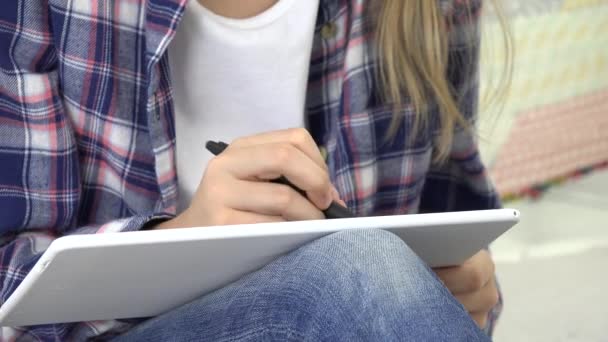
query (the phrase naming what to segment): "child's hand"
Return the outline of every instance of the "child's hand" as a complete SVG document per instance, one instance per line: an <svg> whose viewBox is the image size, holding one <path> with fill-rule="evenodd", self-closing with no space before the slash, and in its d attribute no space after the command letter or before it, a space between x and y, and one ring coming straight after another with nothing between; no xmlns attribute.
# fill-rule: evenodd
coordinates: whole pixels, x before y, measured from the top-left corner
<svg viewBox="0 0 608 342"><path fill-rule="evenodd" d="M447 287L461 304L463 304L472 317L482 329L486 327L488 315L494 306L498 303L499 295L496 285L494 272L495 266L488 251L483 250L468 260L460 266L445 268L438 268L434 270Z"/></svg>
<svg viewBox="0 0 608 342"><path fill-rule="evenodd" d="M332 200L339 200L337 192L330 182L325 162L312 138L305 129L291 129L266 133L238 139L230 144L226 150L210 161L197 191L188 209L173 220L160 224L157 229L180 227L189 227L317 219L325 218L321 210L328 208ZM306 192L306 198L288 186L269 182L283 175L292 183Z"/></svg>

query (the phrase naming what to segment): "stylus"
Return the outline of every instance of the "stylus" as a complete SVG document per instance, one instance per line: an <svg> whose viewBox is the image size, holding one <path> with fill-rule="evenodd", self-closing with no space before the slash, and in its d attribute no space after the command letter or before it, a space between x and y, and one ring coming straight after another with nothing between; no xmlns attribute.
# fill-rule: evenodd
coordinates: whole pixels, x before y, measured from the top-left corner
<svg viewBox="0 0 608 342"><path fill-rule="evenodd" d="M327 209L323 211L324 214L327 219L348 218L355 217L353 213L348 209L338 203L333 201ZM206 149L216 156L223 152L229 145L220 141L216 142L212 141L208 141L206 144ZM287 179L282 176L281 177L272 181L272 182L280 184L288 185L301 194L306 197L305 192L298 188Z"/></svg>

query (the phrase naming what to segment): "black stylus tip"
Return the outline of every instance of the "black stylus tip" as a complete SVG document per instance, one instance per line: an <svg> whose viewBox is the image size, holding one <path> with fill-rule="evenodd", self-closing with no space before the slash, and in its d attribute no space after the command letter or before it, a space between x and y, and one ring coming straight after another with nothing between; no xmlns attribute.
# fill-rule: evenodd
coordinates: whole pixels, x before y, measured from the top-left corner
<svg viewBox="0 0 608 342"><path fill-rule="evenodd" d="M356 216L349 210L349 209L343 206L336 202L332 202L330 206L325 210L323 211L327 219L328 219L351 218Z"/></svg>

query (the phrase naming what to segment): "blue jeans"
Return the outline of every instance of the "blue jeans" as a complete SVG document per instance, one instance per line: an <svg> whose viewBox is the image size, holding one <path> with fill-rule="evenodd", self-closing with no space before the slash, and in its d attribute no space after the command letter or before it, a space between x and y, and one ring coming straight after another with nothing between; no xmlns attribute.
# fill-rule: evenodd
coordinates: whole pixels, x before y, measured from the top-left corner
<svg viewBox="0 0 608 342"><path fill-rule="evenodd" d="M489 341L488 336L483 333L431 270L413 253L403 241L391 233L379 230L358 230L337 233L311 243L281 258L236 282L172 311L144 322L114 341L346 341Z"/></svg>

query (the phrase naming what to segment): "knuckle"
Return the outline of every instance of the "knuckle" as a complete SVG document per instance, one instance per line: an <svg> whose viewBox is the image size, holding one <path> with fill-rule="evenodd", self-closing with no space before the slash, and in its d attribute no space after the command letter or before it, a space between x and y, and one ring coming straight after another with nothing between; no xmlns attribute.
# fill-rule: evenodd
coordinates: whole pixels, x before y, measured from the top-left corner
<svg viewBox="0 0 608 342"><path fill-rule="evenodd" d="M296 145L302 146L309 143L312 139L312 138L309 133L305 128L292 128L294 129L290 129L289 136L290 134L290 142Z"/></svg>
<svg viewBox="0 0 608 342"><path fill-rule="evenodd" d="M483 286L485 281L483 272L479 269L474 267L470 267L467 271L468 277L469 282L468 283L469 290L473 291L480 290Z"/></svg>
<svg viewBox="0 0 608 342"><path fill-rule="evenodd" d="M275 195L275 199L277 208L281 213L283 212L290 206L294 199L294 193L289 187L285 186L281 186L277 188L277 191Z"/></svg>
<svg viewBox="0 0 608 342"><path fill-rule="evenodd" d="M274 159L276 167L279 168L284 165L288 163L289 163L292 158L293 154L293 148L292 148L287 144L282 144L276 149L275 153L275 157Z"/></svg>
<svg viewBox="0 0 608 342"><path fill-rule="evenodd" d="M316 183L312 186L314 186L314 190L322 192L325 192L331 189L331 185L328 174L327 173L323 173L321 177L316 178Z"/></svg>
<svg viewBox="0 0 608 342"><path fill-rule="evenodd" d="M489 293L487 301L488 309L492 309L493 308L499 303L500 299L500 295L497 289L493 288L491 292Z"/></svg>

